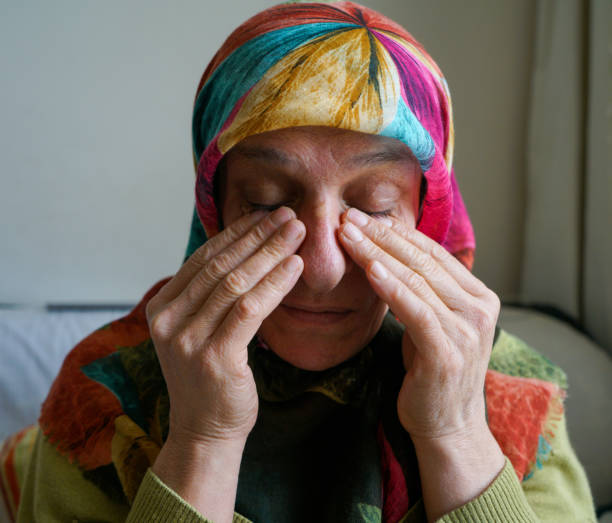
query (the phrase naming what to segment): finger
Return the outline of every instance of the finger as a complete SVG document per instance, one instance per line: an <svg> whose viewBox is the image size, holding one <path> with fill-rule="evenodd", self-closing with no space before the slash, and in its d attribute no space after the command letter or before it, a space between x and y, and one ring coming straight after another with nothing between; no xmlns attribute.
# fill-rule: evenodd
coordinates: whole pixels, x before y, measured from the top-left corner
<svg viewBox="0 0 612 523"><path fill-rule="evenodd" d="M429 304L407 286L387 267L379 261L371 261L366 270L366 274L371 285L375 292L387 303L394 313L406 328L414 345L420 356L430 363L435 363L440 357L438 350L444 350L441 341L446 338L439 316L434 311ZM421 347L426 348L435 347L437 350L420 350Z"/></svg>
<svg viewBox="0 0 612 523"><path fill-rule="evenodd" d="M157 308L161 307L176 298L190 282L198 271L202 270L210 258L214 256L230 244L234 242L241 237L256 224L262 221L269 213L265 211L261 210L246 215L237 220L216 235L209 239L191 255L188 259L181 267L174 277L158 292L154 298Z"/></svg>
<svg viewBox="0 0 612 523"><path fill-rule="evenodd" d="M232 308L213 336L211 345L221 351L226 350L244 350L259 328L264 319L276 308L295 285L303 269L303 261L299 255L292 255L276 266L271 272L246 294L242 295Z"/></svg>
<svg viewBox="0 0 612 523"><path fill-rule="evenodd" d="M409 227L398 219L392 217L388 217L383 220L378 220L378 224L386 220L387 226L406 240L414 245L422 251L428 254L441 265L456 282L466 291L476 297L480 297L488 291L488 288L477 278L454 256L441 245L416 229Z"/></svg>
<svg viewBox="0 0 612 523"><path fill-rule="evenodd" d="M454 256L442 246L416 229L411 229L399 220L393 218L388 220L387 226L390 226L392 230L418 247L426 254L439 263L439 267L443 268L449 275L471 298L457 306L457 310L462 310L477 323L481 323L480 318L484 318L487 325L492 320L495 325L500 307L500 300L496 293L490 289L480 280L476 277Z"/></svg>
<svg viewBox="0 0 612 523"><path fill-rule="evenodd" d="M451 304L445 303L432 289L426 278L418 273L401 261L390 255L366 236L356 227L351 223L344 223L340 228L340 239L349 255L365 271L372 262L377 260L390 270L394 275L414 292L418 296L426 302L442 317L447 317L450 313L451 305L455 305L460 300L451 297ZM391 233L387 229L386 234Z"/></svg>
<svg viewBox="0 0 612 523"><path fill-rule="evenodd" d="M451 310L463 310L473 299L443 267L440 263L429 254L384 224L380 220L374 219L360 211L352 208L348 211L347 216L348 221L356 226L374 243L391 256L423 277L431 288Z"/></svg>
<svg viewBox="0 0 612 523"><path fill-rule="evenodd" d="M193 322L200 333L213 333L235 303L253 288L282 261L296 251L305 236L305 227L303 223L297 220L291 220L286 223L254 254L230 272L218 283L196 315Z"/></svg>
<svg viewBox="0 0 612 523"><path fill-rule="evenodd" d="M195 270L188 269L185 273L185 277L191 276L190 280L180 292L167 306L167 311L174 319L175 324L181 321L187 316L195 314L202 306L212 291L222 279L247 258L251 256L285 223L295 217L294 211L285 207L275 211L266 218L250 228L246 233L210 258L201 266L198 260L194 266Z"/></svg>

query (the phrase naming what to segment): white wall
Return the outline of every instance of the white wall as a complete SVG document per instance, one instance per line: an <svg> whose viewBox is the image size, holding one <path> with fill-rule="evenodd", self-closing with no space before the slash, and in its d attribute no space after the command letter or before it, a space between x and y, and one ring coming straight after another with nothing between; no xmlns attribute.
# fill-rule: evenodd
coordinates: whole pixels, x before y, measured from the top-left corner
<svg viewBox="0 0 612 523"><path fill-rule="evenodd" d="M190 140L190 120L194 92L203 69L221 42L238 23L274 1L246 0L228 2L184 0L174 3L157 1L11 1L0 6L0 158L0 303L85 302L109 303L134 302L157 280L176 271L182 259L193 205L193 171ZM478 247L476 274L505 297L516 289L520 259L523 144L532 23L530 1L380 0L365 3L398 20L423 43L445 71L454 98L457 137L456 170L476 228Z"/></svg>

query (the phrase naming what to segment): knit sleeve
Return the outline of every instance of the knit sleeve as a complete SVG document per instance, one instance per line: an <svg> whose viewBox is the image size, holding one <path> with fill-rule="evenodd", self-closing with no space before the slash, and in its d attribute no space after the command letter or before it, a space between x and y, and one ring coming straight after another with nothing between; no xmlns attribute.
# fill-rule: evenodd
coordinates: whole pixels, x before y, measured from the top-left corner
<svg viewBox="0 0 612 523"><path fill-rule="evenodd" d="M149 468L140 486L129 514L127 523L145 521L181 521L185 523L202 523L210 521L205 518L194 508L163 483Z"/></svg>
<svg viewBox="0 0 612 523"><path fill-rule="evenodd" d="M185 523L211 523L169 488L149 469L146 473L131 508L122 495L110 495L89 478L86 472L60 454L36 426L20 433L20 438L13 438L5 443L1 457L2 471L0 485L10 520L30 523L43 520L64 521L97 521L103 515L105 521L113 522L168 521L181 521ZM235 514L233 523L251 523L245 517Z"/></svg>
<svg viewBox="0 0 612 523"><path fill-rule="evenodd" d="M210 523L208 519L204 518L200 513L160 480L149 467L140 486L129 514L127 523L146 521L180 521L184 523ZM234 513L233 523L251 523L247 519Z"/></svg>
<svg viewBox="0 0 612 523"><path fill-rule="evenodd" d="M567 433L565 419L563 416L546 460L537 464L532 474L521 483L507 457L504 468L491 485L478 497L441 518L440 523L473 523L482 521L543 522L575 521L586 522L596 522L593 502L587 478L570 444Z"/></svg>
<svg viewBox="0 0 612 523"><path fill-rule="evenodd" d="M59 453L37 427L36 436L27 455L23 455L20 463L15 463L16 473L24 466L23 482L15 493L15 505L18 522L30 523L40 521L99 521L102 514L107 522L124 522L130 508L121 496L110 496L95 483L86 478L87 473Z"/></svg>

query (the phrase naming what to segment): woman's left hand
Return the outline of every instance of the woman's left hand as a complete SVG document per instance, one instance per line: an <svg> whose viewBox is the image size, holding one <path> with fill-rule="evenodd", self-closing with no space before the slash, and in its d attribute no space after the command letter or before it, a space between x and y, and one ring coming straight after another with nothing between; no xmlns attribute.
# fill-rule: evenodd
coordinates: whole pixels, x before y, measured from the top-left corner
<svg viewBox="0 0 612 523"><path fill-rule="evenodd" d="M485 416L484 385L500 304L498 297L440 245L415 229L410 229L398 220L376 219L352 208L344 217L339 236L350 257L365 271L374 290L406 327L402 342L402 352L406 373L397 403L400 422L414 440L464 440L472 434L488 429Z"/></svg>
<svg viewBox="0 0 612 523"><path fill-rule="evenodd" d="M498 297L441 246L415 229L411 229L396 219L386 224L354 209L345 214L338 236L349 255L365 272L374 290L405 326L402 342L402 353L406 372L397 402L399 420L413 441L418 461L423 497L428 520L432 521L477 497L488 487L504 466L504 457L487 424L485 411L484 386L500 304Z"/></svg>

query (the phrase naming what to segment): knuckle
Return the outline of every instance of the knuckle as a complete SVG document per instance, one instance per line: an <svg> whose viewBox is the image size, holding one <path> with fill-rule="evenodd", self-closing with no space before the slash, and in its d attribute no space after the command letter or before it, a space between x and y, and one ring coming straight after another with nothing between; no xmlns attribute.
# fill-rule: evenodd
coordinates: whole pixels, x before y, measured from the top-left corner
<svg viewBox="0 0 612 523"><path fill-rule="evenodd" d="M155 300L154 302L155 298L154 296L152 299L148 301L145 307L145 316L146 318L148 323L151 324L151 322L154 316L155 307L156 303Z"/></svg>
<svg viewBox="0 0 612 523"><path fill-rule="evenodd" d="M274 260L279 259L285 254L285 247L281 239L276 239L267 243L262 247L261 252L267 257Z"/></svg>
<svg viewBox="0 0 612 523"><path fill-rule="evenodd" d="M372 240L376 243L387 243L391 238L391 233L389 229L385 227L374 227L374 228L371 234Z"/></svg>
<svg viewBox="0 0 612 523"><path fill-rule="evenodd" d="M169 315L167 311L163 311L152 317L149 321L149 330L153 339L162 342L168 341L170 337L171 333L170 320Z"/></svg>
<svg viewBox="0 0 612 523"><path fill-rule="evenodd" d="M488 289L488 301L490 305L490 312L494 315L496 320L500 310L501 306L501 301L498 295L494 292Z"/></svg>
<svg viewBox="0 0 612 523"><path fill-rule="evenodd" d="M184 292L186 296L188 303L192 304L197 302L201 296L201 292L202 288L206 286L206 275L202 272L198 272L193 278L190 284L186 288Z"/></svg>
<svg viewBox="0 0 612 523"><path fill-rule="evenodd" d="M461 334L462 338L465 344L470 347L476 346L479 342L479 337L477 333L474 329L468 328L463 328Z"/></svg>
<svg viewBox="0 0 612 523"><path fill-rule="evenodd" d="M472 323L477 331L480 333L488 332L495 324L497 318L497 314L490 305L479 300L472 309Z"/></svg>
<svg viewBox="0 0 612 523"><path fill-rule="evenodd" d="M477 279L476 282L475 286L474 293L478 298L482 298L487 299L487 297L489 290L487 286L481 281Z"/></svg>
<svg viewBox="0 0 612 523"><path fill-rule="evenodd" d="M436 265L432 256L422 251L415 249L414 257L417 264L426 272L433 272L437 269L437 265Z"/></svg>
<svg viewBox="0 0 612 523"><path fill-rule="evenodd" d="M391 298L392 300L398 302L402 302L405 295L405 291L402 285L394 285L390 292Z"/></svg>
<svg viewBox="0 0 612 523"><path fill-rule="evenodd" d="M435 259L442 262L447 261L453 257L445 248L438 244L436 244L431 247L431 256Z"/></svg>
<svg viewBox="0 0 612 523"><path fill-rule="evenodd" d="M245 294L236 302L236 310L239 320L243 322L246 322L255 318L260 314L263 309L261 302L254 294Z"/></svg>
<svg viewBox="0 0 612 523"><path fill-rule="evenodd" d="M410 271L407 275L406 279L407 285L417 293L423 292L425 285L425 281L423 277L414 271Z"/></svg>
<svg viewBox="0 0 612 523"><path fill-rule="evenodd" d="M212 256L214 251L212 243L206 242L198 251L198 258L194 261L202 266L207 263Z"/></svg>
<svg viewBox="0 0 612 523"><path fill-rule="evenodd" d="M250 288L248 281L242 273L238 270L234 270L225 276L223 283L224 288L230 295L237 296L241 295L245 292Z"/></svg>
<svg viewBox="0 0 612 523"><path fill-rule="evenodd" d="M211 242L207 242L201 246L190 256L186 262L197 269L202 269L206 264L209 258L211 257L213 249L212 248Z"/></svg>
<svg viewBox="0 0 612 523"><path fill-rule="evenodd" d="M269 231L273 226L269 219L267 219L262 221L259 225L253 228L252 232L248 236L249 243L253 246L257 246L262 244L269 236Z"/></svg>
<svg viewBox="0 0 612 523"><path fill-rule="evenodd" d="M210 260L205 269L205 274L215 281L221 278L229 271L230 263L227 255L222 254L216 256Z"/></svg>
<svg viewBox="0 0 612 523"><path fill-rule="evenodd" d="M280 275L273 273L271 277L266 281L266 286L269 291L274 295L283 295L285 286L288 280L285 278L280 277Z"/></svg>
<svg viewBox="0 0 612 523"><path fill-rule="evenodd" d="M423 329L428 330L434 329L435 325L435 315L429 307L423 304L417 308L416 313L415 312L419 324L423 326Z"/></svg>
<svg viewBox="0 0 612 523"><path fill-rule="evenodd" d="M181 351L190 351L194 345L195 341L194 337L190 329L184 329L175 335L172 341L172 346Z"/></svg>

